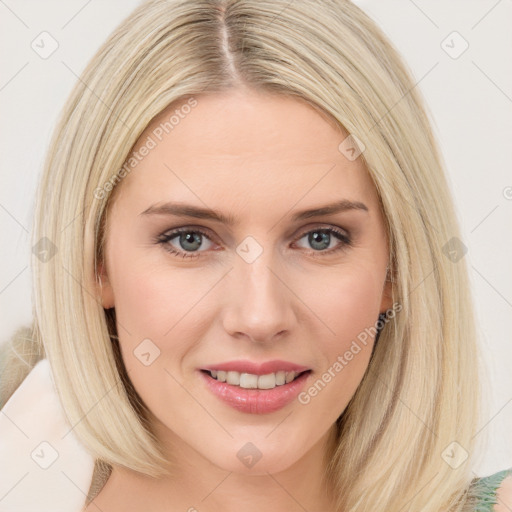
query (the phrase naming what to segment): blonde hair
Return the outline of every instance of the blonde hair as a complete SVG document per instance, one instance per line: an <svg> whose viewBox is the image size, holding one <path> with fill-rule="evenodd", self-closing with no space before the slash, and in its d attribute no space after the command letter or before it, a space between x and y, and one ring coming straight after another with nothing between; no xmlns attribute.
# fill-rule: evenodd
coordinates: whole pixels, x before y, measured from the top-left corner
<svg viewBox="0 0 512 512"><path fill-rule="evenodd" d="M337 491L337 508L346 512L416 510L435 512L472 510L471 475L481 395L476 332L465 258L452 263L445 249L461 237L442 161L422 99L405 63L383 33L361 9L348 1L264 0L151 0L139 6L112 34L85 69L66 104L52 140L39 189L34 228L34 243L47 236L58 252L47 262L34 258L34 341L44 346L65 411L76 435L100 462L118 464L156 477L169 469L147 419L146 408L131 385L119 353L114 310L104 310L97 293L98 271L105 245L107 211L127 157L152 119L173 103L242 86L304 100L365 145L362 157L379 194L388 232L394 301L403 309L383 329L366 374L345 411L336 422L336 437L325 472ZM456 441L470 457L454 470L441 456Z"/></svg>

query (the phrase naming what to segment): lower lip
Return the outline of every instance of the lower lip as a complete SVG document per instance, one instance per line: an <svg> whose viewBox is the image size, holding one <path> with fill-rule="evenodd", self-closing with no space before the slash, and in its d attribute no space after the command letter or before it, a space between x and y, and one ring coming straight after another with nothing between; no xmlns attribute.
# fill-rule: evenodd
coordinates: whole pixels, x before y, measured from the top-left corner
<svg viewBox="0 0 512 512"><path fill-rule="evenodd" d="M287 384L266 390L252 389L247 389L232 385L218 381L205 372L200 370L201 375L210 391L226 403L241 412L256 414L262 414L274 412L284 407L295 399L304 387L311 371L305 372L293 381Z"/></svg>

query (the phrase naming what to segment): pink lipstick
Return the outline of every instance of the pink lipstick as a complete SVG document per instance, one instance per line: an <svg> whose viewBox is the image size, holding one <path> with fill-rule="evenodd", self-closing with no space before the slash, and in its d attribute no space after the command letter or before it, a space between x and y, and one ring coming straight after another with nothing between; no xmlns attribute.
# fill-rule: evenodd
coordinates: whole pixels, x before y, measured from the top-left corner
<svg viewBox="0 0 512 512"><path fill-rule="evenodd" d="M275 360L262 363L256 363L246 360L217 364L202 368L200 374L208 389L223 402L241 412L256 414L262 414L274 412L281 409L293 401L304 388L312 370L308 367L284 361Z"/></svg>

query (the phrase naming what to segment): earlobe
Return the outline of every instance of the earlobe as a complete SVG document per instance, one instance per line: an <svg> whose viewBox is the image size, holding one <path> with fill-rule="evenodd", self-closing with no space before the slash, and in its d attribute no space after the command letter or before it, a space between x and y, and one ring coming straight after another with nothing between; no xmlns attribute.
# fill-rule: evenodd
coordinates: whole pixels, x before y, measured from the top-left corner
<svg viewBox="0 0 512 512"><path fill-rule="evenodd" d="M381 313L384 313L393 307L392 289L394 280L391 270L387 269L386 280L384 284L381 303L380 310Z"/></svg>
<svg viewBox="0 0 512 512"><path fill-rule="evenodd" d="M113 308L115 304L113 290L107 274L103 264L101 262L98 267L98 274L96 278L97 292L102 304L104 309L108 309Z"/></svg>

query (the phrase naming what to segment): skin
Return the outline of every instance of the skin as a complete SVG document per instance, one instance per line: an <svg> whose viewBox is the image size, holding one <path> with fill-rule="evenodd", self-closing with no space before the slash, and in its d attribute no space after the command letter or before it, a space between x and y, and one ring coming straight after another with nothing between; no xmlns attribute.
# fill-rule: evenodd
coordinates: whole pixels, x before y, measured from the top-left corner
<svg viewBox="0 0 512 512"><path fill-rule="evenodd" d="M391 291L386 276L388 243L376 191L361 158L350 161L337 148L347 135L305 101L240 89L227 93L197 96L198 103L118 186L107 224L106 264L102 268L101 299L105 308L115 307L123 360L137 392L151 411L153 429L173 462L180 468L179 476L157 480L117 467L88 510L188 510L191 506L202 511L274 511L333 510L331 497L321 477L335 422L353 396L367 368L374 339L370 336L360 352L305 406L296 400L277 412L259 415L239 412L224 404L206 388L197 369L211 364L240 359L259 361L283 359L311 367L306 390L346 351L361 332L375 324L379 313L391 308ZM181 202L217 210L236 219L233 227L211 220L160 215L139 215L153 204ZM352 210L293 222L290 217L298 211L324 205L343 199L363 202L369 210ZM166 247L200 256L196 258L175 257L154 239L180 226L207 232L194 246L177 236ZM160 355L147 367L132 352L147 337L160 349ZM235 250L249 234L264 252L249 264ZM251 469L243 465L236 454L248 441L254 444L263 456ZM333 235L313 239L312 231L334 227L351 236L349 247ZM178 107L174 105L151 123L134 150Z"/></svg>

